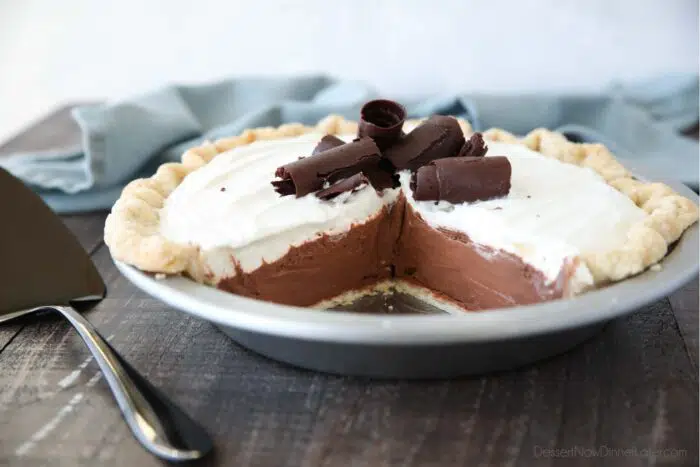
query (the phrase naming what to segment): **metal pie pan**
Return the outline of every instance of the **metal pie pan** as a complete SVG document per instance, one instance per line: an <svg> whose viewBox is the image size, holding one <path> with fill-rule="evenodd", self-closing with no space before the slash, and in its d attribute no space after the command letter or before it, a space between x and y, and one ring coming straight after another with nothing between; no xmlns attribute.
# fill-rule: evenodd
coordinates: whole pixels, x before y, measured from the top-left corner
<svg viewBox="0 0 700 467"><path fill-rule="evenodd" d="M566 351L592 336L609 321L668 295L695 277L698 272L699 232L697 223L688 229L656 269L571 299L555 300L539 304L460 314L381 315L340 311L326 311L280 305L239 296L202 285L183 277L158 278L115 260L116 266L129 281L152 296L179 310L211 322L240 344L270 358L304 368L337 374L383 378L440 378L483 373L514 368ZM679 193L697 202L697 195L680 183L666 182Z"/></svg>

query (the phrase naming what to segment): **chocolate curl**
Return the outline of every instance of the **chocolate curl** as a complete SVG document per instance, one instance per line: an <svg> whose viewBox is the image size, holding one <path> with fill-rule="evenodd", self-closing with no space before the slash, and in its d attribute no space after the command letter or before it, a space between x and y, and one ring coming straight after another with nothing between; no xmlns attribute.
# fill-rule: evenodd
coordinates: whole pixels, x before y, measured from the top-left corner
<svg viewBox="0 0 700 467"><path fill-rule="evenodd" d="M283 196L294 194L297 198L324 188L324 182L333 183L344 178L347 178L368 168L375 167L379 164L381 158L379 150L375 143L369 138L364 138L329 149L311 156L300 159L276 169L275 175L283 180L271 181L276 192Z"/></svg>
<svg viewBox="0 0 700 467"><path fill-rule="evenodd" d="M482 134L478 132L476 132L466 141L459 153L457 157L483 157L487 152L488 148L485 143Z"/></svg>
<svg viewBox="0 0 700 467"><path fill-rule="evenodd" d="M388 169L384 167L381 161L378 166L366 168L364 172L372 185L376 191L381 191L388 188L397 188L400 184L398 174L395 174L391 168Z"/></svg>
<svg viewBox="0 0 700 467"><path fill-rule="evenodd" d="M391 100L379 99L366 102L361 110L361 115L358 130L358 137L369 137L373 139L381 150L384 150L396 142L402 135L402 129L406 116L406 109L401 105Z"/></svg>
<svg viewBox="0 0 700 467"><path fill-rule="evenodd" d="M410 187L414 194L414 199L421 201L424 200L433 200L437 201L440 199L439 184L437 176L437 170L435 166L431 164L422 167L412 174L410 182Z"/></svg>
<svg viewBox="0 0 700 467"><path fill-rule="evenodd" d="M431 117L413 130L384 152L385 157L391 162L396 169L401 170L407 169L414 170L434 160L456 156L464 145L465 141L463 133L456 119L452 117L435 115Z"/></svg>
<svg viewBox="0 0 700 467"><path fill-rule="evenodd" d="M316 155L317 154L342 145L346 143L339 138L333 135L328 134L324 136L313 150L312 155Z"/></svg>
<svg viewBox="0 0 700 467"><path fill-rule="evenodd" d="M357 173L348 178L340 181L331 186L316 193L317 197L324 200L330 200L345 192L356 192L370 184L369 179L362 173Z"/></svg>
<svg viewBox="0 0 700 467"><path fill-rule="evenodd" d="M511 185L511 166L509 160L502 155L492 157L457 157L434 160L429 164L419 168L412 176L410 186L414 193L414 199L421 201L446 201L452 203L459 203L486 200L504 196L509 193Z"/></svg>

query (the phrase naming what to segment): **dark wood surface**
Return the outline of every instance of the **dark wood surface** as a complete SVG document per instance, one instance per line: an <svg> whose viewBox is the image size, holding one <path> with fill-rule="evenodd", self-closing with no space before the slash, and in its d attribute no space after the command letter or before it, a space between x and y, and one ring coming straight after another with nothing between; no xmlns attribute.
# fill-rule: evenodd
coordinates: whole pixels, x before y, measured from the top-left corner
<svg viewBox="0 0 700 467"><path fill-rule="evenodd" d="M86 315L131 363L207 428L216 441L216 454L198 465L264 466L379 466L604 465L609 466L698 465L698 280L694 280L676 293L609 324L599 336L565 354L516 371L447 381L375 381L318 374L275 363L239 347L210 324L173 310L132 286L116 270L101 238L105 212L63 217L91 255L108 285L109 297ZM63 465L153 466L162 465L139 446L123 422L108 389L78 336L65 322L50 317L6 324L0 327L0 465ZM0 152L66 145L75 141L75 129L65 108L0 148Z"/></svg>

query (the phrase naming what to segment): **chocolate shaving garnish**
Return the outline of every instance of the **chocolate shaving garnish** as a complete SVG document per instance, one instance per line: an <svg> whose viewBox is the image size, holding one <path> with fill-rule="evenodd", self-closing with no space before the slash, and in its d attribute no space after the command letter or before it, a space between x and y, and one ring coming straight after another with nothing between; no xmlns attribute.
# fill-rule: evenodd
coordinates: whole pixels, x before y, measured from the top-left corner
<svg viewBox="0 0 700 467"><path fill-rule="evenodd" d="M328 134L324 136L313 150L312 155L316 155L317 154L342 145L346 143L339 138L333 135Z"/></svg>
<svg viewBox="0 0 700 467"><path fill-rule="evenodd" d="M276 180L271 182L276 192L282 196L292 195L296 193L296 188L294 184L290 178L285 180L278 181Z"/></svg>
<svg viewBox="0 0 700 467"><path fill-rule="evenodd" d="M384 150L396 142L402 135L402 129L406 116L406 109L401 105L391 100L379 99L366 102L362 108L358 130L358 137L369 137L373 139L381 150Z"/></svg>
<svg viewBox="0 0 700 467"><path fill-rule="evenodd" d="M345 192L355 192L362 188L370 183L369 179L362 173L357 173L348 178L340 181L329 187L319 191L316 194L317 197L324 200L330 200Z"/></svg>
<svg viewBox="0 0 700 467"><path fill-rule="evenodd" d="M324 182L333 183L378 165L381 159L379 149L371 138L362 138L356 141L338 146L277 168L275 175L283 180L271 181L277 192L282 196L294 194L297 198L323 188Z"/></svg>
<svg viewBox="0 0 700 467"><path fill-rule="evenodd" d="M465 142L463 146L458 155L458 157L483 157L487 152L488 147L486 145L483 138L482 133L476 132Z"/></svg>
<svg viewBox="0 0 700 467"><path fill-rule="evenodd" d="M385 157L399 170L409 169L414 170L434 160L453 157L459 153L465 142L463 133L456 119L452 117L435 115L429 118L389 148L384 153Z"/></svg>
<svg viewBox="0 0 700 467"><path fill-rule="evenodd" d="M400 185L398 173L397 175L391 170L384 169L380 163L377 167L368 167L364 172L375 190L380 191L390 188L396 188Z"/></svg>
<svg viewBox="0 0 700 467"><path fill-rule="evenodd" d="M458 203L492 199L506 195L510 192L511 166L509 160L502 155L492 157L455 157L436 160L418 169L412 176L410 186L414 193L414 199L421 201L426 200L443 201Z"/></svg>

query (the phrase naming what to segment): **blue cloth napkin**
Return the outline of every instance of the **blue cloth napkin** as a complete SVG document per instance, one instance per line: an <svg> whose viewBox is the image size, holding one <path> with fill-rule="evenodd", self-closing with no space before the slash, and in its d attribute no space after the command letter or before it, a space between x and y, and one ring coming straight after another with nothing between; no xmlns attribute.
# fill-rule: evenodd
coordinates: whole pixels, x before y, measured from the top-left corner
<svg viewBox="0 0 700 467"><path fill-rule="evenodd" d="M204 141L237 134L250 127L279 125L288 122L314 123L331 112L356 120L361 105L378 94L361 83L335 80L324 76L277 79L233 79L205 85L189 86L169 86L119 102L74 108L72 115L82 131L82 144L72 150L16 154L0 160L0 164L37 191L56 212L65 213L107 209L115 202L124 186L134 178L148 176L163 162L178 159L185 150ZM440 95L404 102L411 117L423 117L434 113L455 115L468 119L476 130L499 127L521 135L539 126L564 132L571 140L604 143L631 169L662 179L677 179L698 190L698 143L678 133L698 121L698 75L664 75L644 82L613 86L602 95L541 94L523 95Z"/></svg>

